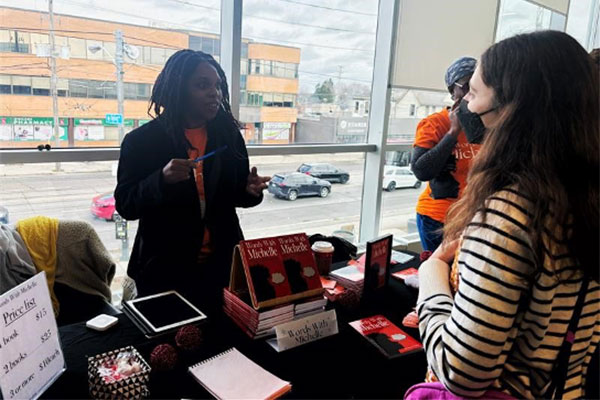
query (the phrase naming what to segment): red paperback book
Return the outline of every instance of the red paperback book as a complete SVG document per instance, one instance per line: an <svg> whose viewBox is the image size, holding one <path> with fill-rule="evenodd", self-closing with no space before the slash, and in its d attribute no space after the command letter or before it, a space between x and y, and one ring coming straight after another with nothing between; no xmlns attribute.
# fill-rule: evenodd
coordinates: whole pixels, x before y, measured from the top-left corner
<svg viewBox="0 0 600 400"><path fill-rule="evenodd" d="M257 310L267 307L288 303L301 298L311 297L322 294L323 290L313 254L306 234L295 234L275 237L243 241L235 248L229 290L234 293L249 292L252 306Z"/></svg>
<svg viewBox="0 0 600 400"><path fill-rule="evenodd" d="M395 272L391 274L394 278L404 281L407 277L414 275L418 275L418 270L415 268L408 268L403 270Z"/></svg>
<svg viewBox="0 0 600 400"><path fill-rule="evenodd" d="M389 271L392 248L393 237L392 235L388 235L371 241L367 243L365 266L365 286L369 289L377 289L387 285L389 277Z"/></svg>
<svg viewBox="0 0 600 400"><path fill-rule="evenodd" d="M382 315L377 315L348 323L389 359L399 357L422 349L422 344L407 333L395 325Z"/></svg>

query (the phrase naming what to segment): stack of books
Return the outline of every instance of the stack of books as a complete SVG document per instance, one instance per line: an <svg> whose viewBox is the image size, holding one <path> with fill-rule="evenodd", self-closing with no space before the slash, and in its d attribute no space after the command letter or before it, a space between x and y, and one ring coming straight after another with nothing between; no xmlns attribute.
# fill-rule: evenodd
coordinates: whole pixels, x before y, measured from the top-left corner
<svg viewBox="0 0 600 400"><path fill-rule="evenodd" d="M321 281L322 285L325 290L324 294L327 299L332 302L335 302L341 299L345 295L346 291L344 287L334 280L329 279L321 276Z"/></svg>
<svg viewBox="0 0 600 400"><path fill-rule="evenodd" d="M233 321L237 325L252 339L260 339L269 337L275 335L275 326L311 315L321 312L324 310L328 300L322 296L302 301L295 304L291 303L258 310L254 309L251 304L249 295L239 295L232 292L227 288L224 288L224 311Z"/></svg>
<svg viewBox="0 0 600 400"><path fill-rule="evenodd" d="M329 278L337 282L347 290L354 292L360 296L362 293L364 286L364 277L365 279L364 265L361 266L360 262L351 261L347 266L333 271L329 274Z"/></svg>
<svg viewBox="0 0 600 400"><path fill-rule="evenodd" d="M307 235L302 233L282 236L242 241L235 247L229 288L224 289L224 311L238 326L252 338L258 339L274 335L275 326L323 311L327 301L323 296L323 287Z"/></svg>
<svg viewBox="0 0 600 400"><path fill-rule="evenodd" d="M327 304L328 298L321 296L317 296L317 297L305 300L294 304L294 319L298 319L302 318L319 313L324 311Z"/></svg>
<svg viewBox="0 0 600 400"><path fill-rule="evenodd" d="M224 288L224 311L233 321L237 325L249 336L254 339L258 339L271 336L274 326L283 323L294 320L294 304L288 304L274 307L259 311L255 310L251 305L249 295L245 296L239 296L229 290L228 288Z"/></svg>

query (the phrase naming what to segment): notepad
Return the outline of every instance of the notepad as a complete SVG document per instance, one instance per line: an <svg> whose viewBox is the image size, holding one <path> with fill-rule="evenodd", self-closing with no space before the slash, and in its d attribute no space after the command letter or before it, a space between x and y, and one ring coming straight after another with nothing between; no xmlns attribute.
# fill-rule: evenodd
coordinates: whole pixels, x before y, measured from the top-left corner
<svg viewBox="0 0 600 400"><path fill-rule="evenodd" d="M217 399L276 399L291 390L291 384L276 377L246 357L234 347L224 352L190 367L189 371L201 385Z"/></svg>

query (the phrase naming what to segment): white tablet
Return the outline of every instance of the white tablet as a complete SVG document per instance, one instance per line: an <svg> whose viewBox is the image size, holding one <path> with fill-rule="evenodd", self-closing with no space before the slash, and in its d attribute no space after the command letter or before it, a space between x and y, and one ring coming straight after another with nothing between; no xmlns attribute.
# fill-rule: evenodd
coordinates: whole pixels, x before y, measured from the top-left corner
<svg viewBox="0 0 600 400"><path fill-rule="evenodd" d="M127 301L130 310L136 314L142 322L146 324L153 331L157 333L167 331L187 324L200 322L208 317L204 314L176 291L170 291Z"/></svg>

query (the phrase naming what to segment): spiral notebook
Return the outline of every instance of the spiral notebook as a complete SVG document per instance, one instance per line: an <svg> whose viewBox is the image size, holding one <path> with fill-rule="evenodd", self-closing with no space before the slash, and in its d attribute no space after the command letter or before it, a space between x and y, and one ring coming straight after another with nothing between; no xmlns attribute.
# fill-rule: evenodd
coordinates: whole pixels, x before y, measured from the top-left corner
<svg viewBox="0 0 600 400"><path fill-rule="evenodd" d="M190 367L189 371L199 383L217 399L276 399L291 390L291 384L276 377L246 357L234 347L224 352Z"/></svg>

